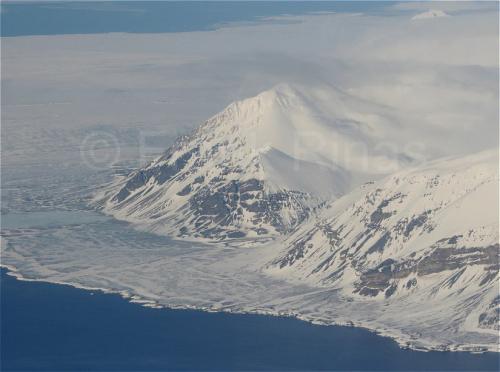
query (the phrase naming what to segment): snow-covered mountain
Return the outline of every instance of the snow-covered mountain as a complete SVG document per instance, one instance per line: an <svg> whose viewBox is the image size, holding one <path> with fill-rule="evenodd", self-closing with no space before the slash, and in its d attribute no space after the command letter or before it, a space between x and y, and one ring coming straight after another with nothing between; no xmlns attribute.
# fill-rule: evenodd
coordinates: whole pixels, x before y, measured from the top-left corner
<svg viewBox="0 0 500 372"><path fill-rule="evenodd" d="M460 158L449 158L428 163L412 169L402 171L373 183L364 184L352 192L328 205L318 217L310 219L287 239L286 248L280 256L268 265L267 273L287 279L322 287L339 288L346 296L359 301L378 301L386 306L390 304L410 312L405 317L428 326L442 322L449 328L465 332L499 332L500 297L498 293L499 269L499 198L498 149Z"/></svg>
<svg viewBox="0 0 500 372"><path fill-rule="evenodd" d="M466 333L490 334L499 330L498 261L498 149L462 157L441 159L410 167L408 156L373 145L390 137L393 130L391 121L377 117L377 107L330 87L313 89L281 85L248 99L234 103L199 127L192 135L180 139L164 154L146 166L115 182L98 198L105 212L150 231L168 235L216 240L266 241L279 235L283 238L268 247L263 273L297 284L337 291L354 304L370 302L372 311L381 311L376 320L394 327L412 323L417 330L432 323L456 341ZM384 318L383 306L403 312L411 311L407 318L394 321ZM369 320L363 319L361 324L372 324ZM255 270L262 271L262 261Z"/></svg>
<svg viewBox="0 0 500 372"><path fill-rule="evenodd" d="M376 177L386 171L387 166L398 167L400 158L406 161L406 157L385 150L377 151L373 145L377 133L363 114L364 110L371 113L371 121L375 116L369 104L331 88L302 89L283 84L251 98L234 103L199 127L192 135L182 138L163 155L148 165L114 184L102 198L105 212L132 222L150 231L178 236L202 237L211 239L271 237L290 230L304 220L325 201L337 198L362 181ZM359 149L368 149L368 155Z"/></svg>

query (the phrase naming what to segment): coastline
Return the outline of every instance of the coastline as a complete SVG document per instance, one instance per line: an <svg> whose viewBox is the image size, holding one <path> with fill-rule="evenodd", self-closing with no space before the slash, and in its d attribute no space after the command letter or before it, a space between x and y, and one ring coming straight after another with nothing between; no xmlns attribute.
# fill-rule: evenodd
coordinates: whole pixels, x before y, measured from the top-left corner
<svg viewBox="0 0 500 372"><path fill-rule="evenodd" d="M287 318L293 318L305 322L326 327L330 326L356 328L365 330L380 337L387 338L394 342L403 350L411 350L421 352L462 352L474 354L494 353L500 355L500 344L496 348L492 345L472 344L459 344L441 345L433 343L428 340L416 338L399 333L396 330L384 329L379 328L369 323L348 321L344 322L335 322L305 315L295 312L289 312L275 311L269 308L249 309L229 307L225 307L170 304L161 304L156 301L142 297L134 293L106 288L91 287L76 283L64 282L42 279L27 278L15 267L11 265L0 263L0 268L6 270L6 275L12 276L18 280L30 282L40 282L71 287L91 292L99 292L105 294L116 294L128 302L149 308L158 309L185 310L193 310L214 313L221 313L258 315Z"/></svg>

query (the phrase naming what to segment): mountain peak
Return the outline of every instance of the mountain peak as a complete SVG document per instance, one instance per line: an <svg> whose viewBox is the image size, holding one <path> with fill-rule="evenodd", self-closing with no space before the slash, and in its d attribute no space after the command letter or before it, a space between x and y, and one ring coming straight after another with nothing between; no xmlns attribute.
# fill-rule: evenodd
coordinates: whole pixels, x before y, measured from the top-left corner
<svg viewBox="0 0 500 372"><path fill-rule="evenodd" d="M330 87L307 88L288 84L280 84L253 97L233 103L201 125L192 135L180 139L160 157L117 183L107 196L105 210L120 218L138 222L146 228L159 233L220 239L237 236L273 236L291 229L310 215L313 210L327 200L338 198L360 183L388 173L398 166L397 154L377 149L375 131L363 121L373 116L362 114L362 109L371 109L349 95ZM385 134L381 121L375 129Z"/></svg>
<svg viewBox="0 0 500 372"><path fill-rule="evenodd" d="M226 124L232 120L238 120L240 126L244 125L253 120L268 114L274 110L287 109L292 105L303 106L300 100L298 90L287 83L281 83L252 97L236 101L230 104L222 111L210 119L209 122L224 122Z"/></svg>
<svg viewBox="0 0 500 372"><path fill-rule="evenodd" d="M227 108L207 121L190 136L177 141L164 155L116 184L106 197L105 210L116 217L137 222L148 230L160 233L216 239L251 237L268 238L289 230L305 219L313 210L327 199L337 196L345 192L350 181L349 175L340 166L316 161L323 158L321 154L315 157L314 149L304 149L309 159L301 156L305 145L295 141L304 137L304 131L313 130L316 120L296 89L287 84L281 84L252 98L230 104Z"/></svg>

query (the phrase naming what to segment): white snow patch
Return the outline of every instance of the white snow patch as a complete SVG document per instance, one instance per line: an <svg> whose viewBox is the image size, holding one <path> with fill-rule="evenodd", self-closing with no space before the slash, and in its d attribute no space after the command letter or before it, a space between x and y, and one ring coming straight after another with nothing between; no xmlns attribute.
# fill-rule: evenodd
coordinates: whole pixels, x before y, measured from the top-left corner
<svg viewBox="0 0 500 372"><path fill-rule="evenodd" d="M441 10L432 10L432 9L425 12L420 13L411 18L413 19L411 20L431 19L436 18L449 17L449 15L443 11Z"/></svg>

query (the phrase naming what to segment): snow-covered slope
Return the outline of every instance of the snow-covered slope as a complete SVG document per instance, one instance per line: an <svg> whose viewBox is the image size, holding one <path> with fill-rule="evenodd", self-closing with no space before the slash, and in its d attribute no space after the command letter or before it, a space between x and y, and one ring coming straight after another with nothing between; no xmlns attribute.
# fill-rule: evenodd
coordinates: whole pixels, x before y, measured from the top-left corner
<svg viewBox="0 0 500 372"><path fill-rule="evenodd" d="M330 204L318 218L313 218L288 237L286 250L267 267L267 272L292 281L307 282L314 286L337 288L355 301L377 301L408 312L405 317L422 326L441 323L455 332L499 332L500 297L498 290L499 271L498 150L492 150L461 158L449 158L428 163L413 169L402 171L377 182L363 185L347 195Z"/></svg>
<svg viewBox="0 0 500 372"><path fill-rule="evenodd" d="M431 19L436 18L449 17L449 15L443 11L441 10L432 10L432 9L425 12L420 13L411 18L414 20Z"/></svg>
<svg viewBox="0 0 500 372"><path fill-rule="evenodd" d="M397 168L399 155L383 150L377 152L372 144L376 133L362 112L374 110L370 105L332 88L303 89L283 84L251 98L234 103L199 127L191 136L182 138L163 155L144 168L115 183L101 198L106 212L118 218L131 221L144 228L157 233L215 239L253 237L270 237L289 230L301 222L324 201L337 198L362 180L375 177L387 170L387 164ZM359 149L368 149L368 155Z"/></svg>

